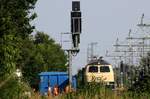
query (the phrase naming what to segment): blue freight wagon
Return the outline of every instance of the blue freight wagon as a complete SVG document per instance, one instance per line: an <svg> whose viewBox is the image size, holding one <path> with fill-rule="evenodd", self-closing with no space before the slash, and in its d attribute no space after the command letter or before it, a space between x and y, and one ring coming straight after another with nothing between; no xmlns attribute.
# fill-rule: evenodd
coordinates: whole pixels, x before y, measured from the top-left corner
<svg viewBox="0 0 150 99"><path fill-rule="evenodd" d="M64 91L65 88L68 84L69 80L68 73L66 72L42 72L39 74L40 78L40 82L39 86L40 94L45 95L46 95L48 91L48 87L50 87L53 91L54 86L56 86L57 85L59 89L60 92ZM74 75L72 78L72 85L73 89L77 90L76 89L76 78Z"/></svg>

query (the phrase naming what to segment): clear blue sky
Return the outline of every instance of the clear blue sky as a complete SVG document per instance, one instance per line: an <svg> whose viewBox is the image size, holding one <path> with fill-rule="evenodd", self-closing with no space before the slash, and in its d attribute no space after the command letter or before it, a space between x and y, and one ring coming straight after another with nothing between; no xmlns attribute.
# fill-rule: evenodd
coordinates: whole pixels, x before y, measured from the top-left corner
<svg viewBox="0 0 150 99"><path fill-rule="evenodd" d="M105 51L107 50L111 50L114 43L117 37L121 38L119 39L124 39L127 34L129 29L135 29L135 28L137 24L140 20L142 13L144 13L146 17L150 19L150 0L79 0L81 1L82 21L82 30L80 48L80 52L77 56L73 58L73 72L76 73L77 69L81 68L81 67L85 66L87 58L87 47L89 43L94 42L98 42L98 52L100 56L105 56ZM45 32L53 38L59 43L60 43L60 33L63 32L70 32L70 13L72 4L72 0L38 0L35 10L38 16L38 18L32 23L36 26L36 30Z"/></svg>

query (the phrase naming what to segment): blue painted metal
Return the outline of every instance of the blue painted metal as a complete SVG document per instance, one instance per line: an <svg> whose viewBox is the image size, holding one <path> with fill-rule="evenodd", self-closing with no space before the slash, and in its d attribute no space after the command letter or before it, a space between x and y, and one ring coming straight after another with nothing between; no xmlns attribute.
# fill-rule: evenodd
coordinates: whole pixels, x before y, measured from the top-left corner
<svg viewBox="0 0 150 99"><path fill-rule="evenodd" d="M40 92L42 95L47 94L48 88L49 85L53 91L54 86L57 85L58 85L60 92L64 91L64 89L68 84L69 80L68 73L66 72L42 72L39 74L40 78L40 82L39 86ZM76 84L77 86L76 82L76 78L77 77L73 76L72 81L72 85L75 90L76 90Z"/></svg>

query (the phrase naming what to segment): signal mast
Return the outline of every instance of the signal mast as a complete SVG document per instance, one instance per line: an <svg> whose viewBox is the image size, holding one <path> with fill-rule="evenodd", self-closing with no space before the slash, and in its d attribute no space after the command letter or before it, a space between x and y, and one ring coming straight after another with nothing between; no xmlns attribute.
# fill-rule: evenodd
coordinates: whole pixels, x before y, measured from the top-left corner
<svg viewBox="0 0 150 99"><path fill-rule="evenodd" d="M68 53L68 63L69 67L68 65L69 79L69 84L71 89L72 87L72 56L77 54L79 51L79 46L80 40L81 28L82 30L81 25L81 16L80 5L80 1L72 1L72 5L71 18L71 36L72 34L71 38L72 36L71 43L71 48L66 50Z"/></svg>

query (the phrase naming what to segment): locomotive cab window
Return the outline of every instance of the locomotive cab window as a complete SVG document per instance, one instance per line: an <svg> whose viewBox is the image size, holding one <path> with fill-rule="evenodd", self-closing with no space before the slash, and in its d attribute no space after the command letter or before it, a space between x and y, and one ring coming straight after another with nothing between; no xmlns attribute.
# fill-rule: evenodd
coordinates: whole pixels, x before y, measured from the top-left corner
<svg viewBox="0 0 150 99"><path fill-rule="evenodd" d="M96 66L90 66L88 72L98 72L98 67Z"/></svg>
<svg viewBox="0 0 150 99"><path fill-rule="evenodd" d="M100 72L110 72L109 66L101 66L100 68Z"/></svg>

